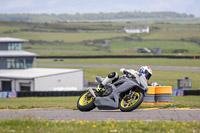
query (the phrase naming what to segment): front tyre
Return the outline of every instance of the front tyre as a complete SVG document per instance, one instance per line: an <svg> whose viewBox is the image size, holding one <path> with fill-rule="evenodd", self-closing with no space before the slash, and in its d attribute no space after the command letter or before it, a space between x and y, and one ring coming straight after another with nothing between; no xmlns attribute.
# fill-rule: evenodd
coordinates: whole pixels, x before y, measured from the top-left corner
<svg viewBox="0 0 200 133"><path fill-rule="evenodd" d="M94 99L96 98L93 97L87 98L87 94L90 93L89 91L80 96L77 102L77 108L81 111L89 111L95 108Z"/></svg>
<svg viewBox="0 0 200 133"><path fill-rule="evenodd" d="M135 109L140 106L140 105L143 101L144 95L142 92L135 92L133 97L128 99L127 100L128 95L125 95L120 102L120 103L119 107L122 112L129 112Z"/></svg>

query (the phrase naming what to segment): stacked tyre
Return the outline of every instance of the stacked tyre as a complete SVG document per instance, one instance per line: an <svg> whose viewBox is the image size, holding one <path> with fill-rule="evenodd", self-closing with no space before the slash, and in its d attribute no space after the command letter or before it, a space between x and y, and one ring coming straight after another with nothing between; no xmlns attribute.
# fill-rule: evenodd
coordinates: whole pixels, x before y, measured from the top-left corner
<svg viewBox="0 0 200 133"><path fill-rule="evenodd" d="M148 92L145 96L144 99L143 104L155 105L164 104L171 104L172 102L172 87L170 86L151 86L147 87L149 88Z"/></svg>
<svg viewBox="0 0 200 133"><path fill-rule="evenodd" d="M168 104L172 103L172 87L170 86L156 86L155 89L155 102L159 104L159 103L161 104L164 103L162 104L166 104L170 103Z"/></svg>

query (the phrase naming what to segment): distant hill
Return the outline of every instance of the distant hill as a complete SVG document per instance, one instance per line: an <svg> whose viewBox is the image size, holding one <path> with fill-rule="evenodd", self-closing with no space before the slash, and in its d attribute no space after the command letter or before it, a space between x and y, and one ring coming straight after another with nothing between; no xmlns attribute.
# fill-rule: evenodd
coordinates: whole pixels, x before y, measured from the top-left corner
<svg viewBox="0 0 200 133"><path fill-rule="evenodd" d="M74 15L70 14L0 14L0 20L3 21L16 21L35 22L54 22L58 21L62 22L71 21L92 21L111 20L121 20L125 19L126 20L130 19L147 18L163 19L178 18L194 18L194 15L190 14L191 15L186 14L182 14L174 12L120 12L118 13L90 13L80 14L78 13Z"/></svg>

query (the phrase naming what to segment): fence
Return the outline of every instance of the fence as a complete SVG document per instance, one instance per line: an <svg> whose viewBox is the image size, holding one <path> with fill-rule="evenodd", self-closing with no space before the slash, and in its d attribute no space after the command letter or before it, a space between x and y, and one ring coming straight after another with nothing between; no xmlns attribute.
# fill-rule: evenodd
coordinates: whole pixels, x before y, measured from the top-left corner
<svg viewBox="0 0 200 133"><path fill-rule="evenodd" d="M49 97L66 96L79 96L86 92L87 91L39 91L35 92L0 92L0 98L4 98L21 97ZM150 94L146 95L146 101L150 102L157 101L158 101L160 97L161 96L157 93L158 94L148 93ZM178 95L180 96L185 95L183 96L192 95L200 95L200 90L183 90L181 91L182 95ZM169 95L164 95L166 94L162 95L166 97L167 100L169 97ZM173 92L172 96L179 96L174 94L177 92ZM162 97L160 100L163 100Z"/></svg>
<svg viewBox="0 0 200 133"><path fill-rule="evenodd" d="M200 56L178 56L162 55L97 55L95 56L40 56L36 58L41 59L66 59L64 58L69 59L83 59L96 58L94 59L99 58L165 58L180 59L200 59Z"/></svg>

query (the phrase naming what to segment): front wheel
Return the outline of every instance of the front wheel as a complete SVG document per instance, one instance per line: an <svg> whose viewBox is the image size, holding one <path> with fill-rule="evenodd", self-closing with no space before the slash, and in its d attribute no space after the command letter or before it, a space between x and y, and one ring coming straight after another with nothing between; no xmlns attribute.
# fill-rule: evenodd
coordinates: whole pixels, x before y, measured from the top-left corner
<svg viewBox="0 0 200 133"><path fill-rule="evenodd" d="M128 98L128 95L125 95L120 102L120 103L119 107L121 111L125 112L129 112L135 109L140 106L140 105L143 101L144 95L142 92L135 92L133 96L134 97Z"/></svg>
<svg viewBox="0 0 200 133"><path fill-rule="evenodd" d="M96 98L92 97L87 97L88 93L91 93L89 91L87 92L80 96L80 97L77 102L77 108L81 111L89 111L95 108L94 99Z"/></svg>

